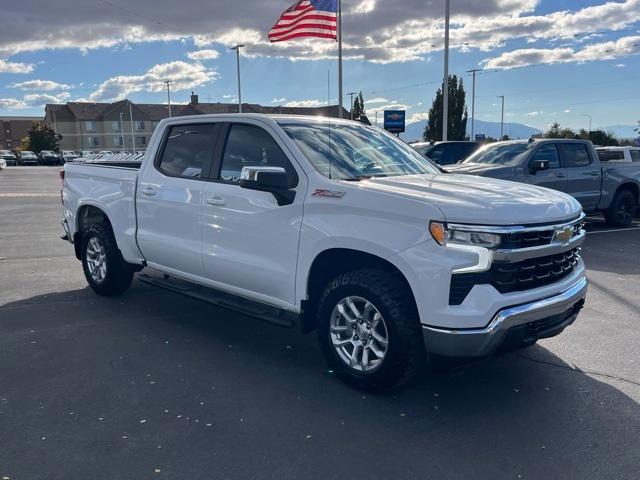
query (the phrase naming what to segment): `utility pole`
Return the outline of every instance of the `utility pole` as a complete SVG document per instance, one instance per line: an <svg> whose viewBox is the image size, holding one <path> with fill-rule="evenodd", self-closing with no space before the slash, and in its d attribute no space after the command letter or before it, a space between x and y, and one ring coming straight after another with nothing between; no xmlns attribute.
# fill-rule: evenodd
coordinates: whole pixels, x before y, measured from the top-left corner
<svg viewBox="0 0 640 480"><path fill-rule="evenodd" d="M341 0L337 0L337 5L338 13L337 17L338 29L337 35L338 47L338 113L338 118L343 119L343 71L342 38L342 4Z"/></svg>
<svg viewBox="0 0 640 480"><path fill-rule="evenodd" d="M443 100L443 133L442 137L443 142L448 140L448 110L449 94L448 90L449 84L449 39L450 17L450 0L445 0L445 39L444 62Z"/></svg>
<svg viewBox="0 0 640 480"><path fill-rule="evenodd" d="M504 96L499 96L496 98L500 98L502 102L501 115L501 130L500 139L501 141L504 136L504 112L505 96L503 95Z"/></svg>
<svg viewBox="0 0 640 480"><path fill-rule="evenodd" d="M351 104L350 111L350 119L353 120L354 120L353 113L353 96L358 94L355 92L350 92L346 94L349 96L350 96L350 106Z"/></svg>
<svg viewBox="0 0 640 480"><path fill-rule="evenodd" d="M171 104L170 87L171 80L168 80L164 82L166 85L167 90L168 106L168 113L170 119L172 116Z"/></svg>
<svg viewBox="0 0 640 480"><path fill-rule="evenodd" d="M132 144L133 154L136 154L135 138L134 133L134 123L132 111L132 104L130 100L129 103L129 109L131 126L131 130ZM171 111L170 102L169 105L169 113L171 116ZM124 143L124 139L123 137L123 141Z"/></svg>
<svg viewBox="0 0 640 480"><path fill-rule="evenodd" d="M242 113L242 106L241 87L240 64L240 49L246 46L245 44L238 44L230 49L236 51L237 67L237 75L238 97L239 113Z"/></svg>
<svg viewBox="0 0 640 480"><path fill-rule="evenodd" d="M589 128L588 132L589 134L592 130L592 116L588 114L582 114L579 116L587 117L589 120Z"/></svg>
<svg viewBox="0 0 640 480"><path fill-rule="evenodd" d="M471 131L471 135L470 140L475 142L475 110L476 88L476 73L482 70L479 69L472 69L466 73L472 73L472 110Z"/></svg>
<svg viewBox="0 0 640 480"><path fill-rule="evenodd" d="M120 119L120 123L121 139L121 148L123 152L124 150L124 122L123 117L124 119L124 115L121 111L119 115Z"/></svg>

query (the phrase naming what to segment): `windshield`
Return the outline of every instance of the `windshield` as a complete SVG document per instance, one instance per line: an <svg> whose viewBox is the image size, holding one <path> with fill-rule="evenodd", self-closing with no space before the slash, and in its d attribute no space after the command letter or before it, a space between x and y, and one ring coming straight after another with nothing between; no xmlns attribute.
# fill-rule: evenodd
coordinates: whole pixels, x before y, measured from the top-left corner
<svg viewBox="0 0 640 480"><path fill-rule="evenodd" d="M516 163L520 158L524 154L530 149L533 144L523 143L511 143L507 144L499 144L489 145L477 151L461 163L467 164L469 163L482 164L491 164L502 165L510 163Z"/></svg>
<svg viewBox="0 0 640 480"><path fill-rule="evenodd" d="M0 155L13 155L13 153L11 151L7 150L0 150Z"/></svg>
<svg viewBox="0 0 640 480"><path fill-rule="evenodd" d="M420 174L437 174L439 170L407 144L380 129L363 125L338 123L330 125L328 122L320 121L316 123L281 123L282 127L318 171L330 178L346 180L356 180L368 178Z"/></svg>

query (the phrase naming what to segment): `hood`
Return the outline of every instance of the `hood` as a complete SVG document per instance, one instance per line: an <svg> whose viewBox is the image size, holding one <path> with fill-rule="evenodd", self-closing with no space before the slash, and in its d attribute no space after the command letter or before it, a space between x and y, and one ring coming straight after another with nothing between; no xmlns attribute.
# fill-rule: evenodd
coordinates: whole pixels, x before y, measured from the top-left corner
<svg viewBox="0 0 640 480"><path fill-rule="evenodd" d="M504 175L508 175L513 171L513 166L500 165L476 163L458 163L460 164L449 165L445 167L445 170L451 173L462 174L486 176L494 177L499 177Z"/></svg>
<svg viewBox="0 0 640 480"><path fill-rule="evenodd" d="M361 182L362 187L381 190L390 193L422 199L440 209L448 222L495 225L521 225L562 221L578 216L582 209L578 201L568 195L558 191L526 184L475 176L450 174L416 175L376 178Z"/></svg>

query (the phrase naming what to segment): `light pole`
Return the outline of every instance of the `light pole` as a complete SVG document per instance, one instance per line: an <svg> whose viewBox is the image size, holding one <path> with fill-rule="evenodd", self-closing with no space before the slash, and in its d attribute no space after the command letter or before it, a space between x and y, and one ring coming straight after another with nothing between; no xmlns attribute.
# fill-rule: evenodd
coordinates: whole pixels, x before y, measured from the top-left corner
<svg viewBox="0 0 640 480"><path fill-rule="evenodd" d="M470 140L475 142L475 110L476 88L476 73L480 71L479 69L472 69L466 73L472 73L472 110L471 131L471 135Z"/></svg>
<svg viewBox="0 0 640 480"><path fill-rule="evenodd" d="M350 96L350 119L352 120L354 119L353 114L353 98L355 94L356 96L356 92L350 92L346 94L349 96Z"/></svg>
<svg viewBox="0 0 640 480"><path fill-rule="evenodd" d="M504 112L505 96L504 95L496 97L499 98L500 98L502 102L501 115L501 130L500 139L501 141L504 136Z"/></svg>
<svg viewBox="0 0 640 480"><path fill-rule="evenodd" d="M123 152L124 150L124 128L123 121L124 123L123 117L124 119L124 115L121 111L119 115L120 117L120 121L121 141L121 148Z"/></svg>
<svg viewBox="0 0 640 480"><path fill-rule="evenodd" d="M130 100L129 102L129 108L130 118L131 128L132 144L132 148L133 154L136 154L135 138L134 133L134 123L132 109L132 104ZM169 114L171 117L171 111L170 102L169 105Z"/></svg>
<svg viewBox="0 0 640 480"><path fill-rule="evenodd" d="M240 64L240 49L246 46L245 44L238 44L230 49L236 51L237 67L237 75L238 97L239 113L242 113L242 106L241 87Z"/></svg>
<svg viewBox="0 0 640 480"><path fill-rule="evenodd" d="M168 113L170 119L172 116L171 104L170 89L170 83L173 81L168 80L164 82L166 85L167 90L168 106Z"/></svg>
<svg viewBox="0 0 640 480"><path fill-rule="evenodd" d="M443 100L443 130L442 141L448 141L448 104L449 94L448 90L449 84L449 37L450 15L450 0L445 0L445 39L444 62Z"/></svg>
<svg viewBox="0 0 640 480"><path fill-rule="evenodd" d="M589 128L588 132L589 134L592 130L592 116L588 114L582 114L579 116L587 117L589 120Z"/></svg>

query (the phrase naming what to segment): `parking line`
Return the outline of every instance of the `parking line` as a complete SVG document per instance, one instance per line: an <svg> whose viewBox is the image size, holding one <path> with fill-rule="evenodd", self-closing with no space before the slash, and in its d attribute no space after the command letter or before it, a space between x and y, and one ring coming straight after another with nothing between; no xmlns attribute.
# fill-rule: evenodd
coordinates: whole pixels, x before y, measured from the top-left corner
<svg viewBox="0 0 640 480"><path fill-rule="evenodd" d="M14 193L0 193L0 197L4 198L11 197L58 197L61 195L58 193L28 193L16 192Z"/></svg>
<svg viewBox="0 0 640 480"><path fill-rule="evenodd" d="M640 230L640 227L632 227L632 228L612 229L612 230L592 231L587 231L587 234L610 233L620 232L624 232Z"/></svg>

